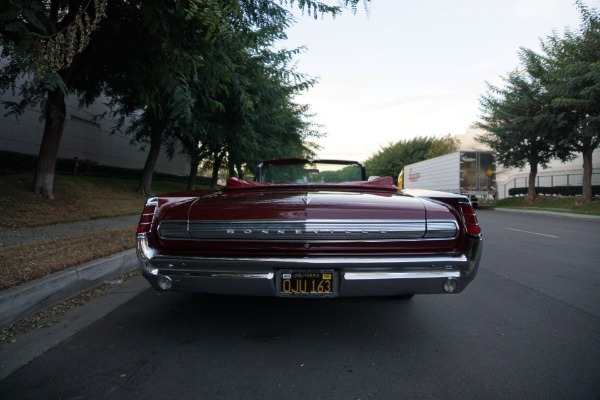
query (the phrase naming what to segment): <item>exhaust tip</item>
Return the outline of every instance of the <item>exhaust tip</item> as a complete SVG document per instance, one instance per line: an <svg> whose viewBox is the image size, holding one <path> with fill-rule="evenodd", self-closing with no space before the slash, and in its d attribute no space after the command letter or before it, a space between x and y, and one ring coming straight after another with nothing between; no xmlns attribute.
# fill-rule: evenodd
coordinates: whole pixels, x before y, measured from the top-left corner
<svg viewBox="0 0 600 400"><path fill-rule="evenodd" d="M173 283L171 278L170 277L161 275L161 276L158 277L157 282L159 287L163 290L169 290L172 286Z"/></svg>
<svg viewBox="0 0 600 400"><path fill-rule="evenodd" d="M457 289L458 285L458 281L456 279L450 278L445 281L443 285L444 290L448 293L452 293L453 292Z"/></svg>

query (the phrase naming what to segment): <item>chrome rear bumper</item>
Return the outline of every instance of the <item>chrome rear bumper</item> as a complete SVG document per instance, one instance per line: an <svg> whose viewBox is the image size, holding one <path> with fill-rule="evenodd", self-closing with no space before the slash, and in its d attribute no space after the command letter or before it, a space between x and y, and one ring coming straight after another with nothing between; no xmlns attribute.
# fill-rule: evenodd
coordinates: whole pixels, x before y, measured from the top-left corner
<svg viewBox="0 0 600 400"><path fill-rule="evenodd" d="M447 282L451 280L456 284L451 292L460 293L475 276L478 268L482 250L481 238L471 237L468 251L458 257L322 257L300 258L239 258L184 257L156 255L148 245L148 240L143 234L137 237L137 252L139 264L143 275L156 290L164 290L203 293L260 296L277 296L276 272L281 269L334 269L339 275L337 296L344 297L367 296L387 296L411 294L449 293Z"/></svg>

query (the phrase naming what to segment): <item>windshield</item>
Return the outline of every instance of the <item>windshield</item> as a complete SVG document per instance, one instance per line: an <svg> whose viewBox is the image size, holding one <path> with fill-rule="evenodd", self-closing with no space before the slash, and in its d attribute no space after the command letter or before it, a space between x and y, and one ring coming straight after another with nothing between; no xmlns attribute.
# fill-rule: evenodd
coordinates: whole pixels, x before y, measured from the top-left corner
<svg viewBox="0 0 600 400"><path fill-rule="evenodd" d="M283 184L314 184L331 183L365 181L364 168L361 164L355 162L341 161L336 161L298 160L298 161L282 163L280 162L265 162L259 166L259 173L256 180L259 182L263 182Z"/></svg>

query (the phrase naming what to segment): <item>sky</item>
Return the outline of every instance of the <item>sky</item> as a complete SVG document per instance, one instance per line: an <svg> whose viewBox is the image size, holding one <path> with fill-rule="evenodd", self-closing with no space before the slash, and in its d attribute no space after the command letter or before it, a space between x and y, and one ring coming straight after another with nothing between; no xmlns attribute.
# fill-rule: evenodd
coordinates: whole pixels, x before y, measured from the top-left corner
<svg viewBox="0 0 600 400"><path fill-rule="evenodd" d="M522 47L539 51L540 40L555 32L562 34L567 27L577 31L580 24L580 17L574 0L372 0L366 13L361 2L355 15L348 11L334 19L330 16L316 19L296 12L296 23L287 30L288 40L282 44L289 49L304 46L306 51L296 57L296 71L318 79L318 84L295 99L298 103L310 104L314 116L313 121L322 125L327 137L316 141L323 148L318 151L318 157L364 161L389 144L419 136L464 135L480 116L479 99L486 91L487 83L502 86L501 78L519 66L518 50ZM600 8L600 0L584 0L587 7Z"/></svg>

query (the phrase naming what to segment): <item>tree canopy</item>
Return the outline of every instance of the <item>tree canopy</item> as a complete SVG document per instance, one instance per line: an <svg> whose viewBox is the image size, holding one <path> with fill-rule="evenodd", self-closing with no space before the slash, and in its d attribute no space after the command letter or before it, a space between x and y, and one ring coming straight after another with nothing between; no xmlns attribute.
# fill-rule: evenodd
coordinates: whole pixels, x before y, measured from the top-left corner
<svg viewBox="0 0 600 400"><path fill-rule="evenodd" d="M406 165L442 155L454 152L459 150L459 143L457 139L448 134L442 137L418 137L411 139L399 141L380 148L378 152L365 161L365 165L369 175L384 176L391 176L396 180L400 172Z"/></svg>
<svg viewBox="0 0 600 400"><path fill-rule="evenodd" d="M263 136L278 137L283 131L290 138L282 141L307 150L302 141L314 134L306 107L293 103L293 94L308 87L311 80L303 77L280 60L295 53L281 54L272 49L273 41L285 39L285 30L292 21L290 9L297 6L309 16L337 15L345 8L355 9L360 0L341 0L336 7L314 0L239 0L224 2L220 0L177 1L143 0L126 1L86 0L32 2L25 0L11 0L0 5L0 34L3 56L7 61L0 68L0 90L14 90L22 100L6 105L17 115L28 107L43 104L46 124L38 158L35 191L52 198L54 169L65 118L65 95L75 94L86 104L103 94L109 95L115 110L125 119L133 121L128 129L135 138L150 138L151 145L141 185L142 191L148 191L155 158L163 145L180 141L202 149L221 146L233 164L244 162L240 154L258 156L257 152L241 152L237 146L250 144L264 152L267 147ZM198 151L196 156L221 157L219 151ZM254 85L254 79L262 74L264 86ZM257 129L276 128L267 133ZM370 0L361 0L366 7Z"/></svg>
<svg viewBox="0 0 600 400"><path fill-rule="evenodd" d="M522 167L527 162L530 166L528 198L536 197L534 181L538 165L544 166L553 158L565 160L580 152L583 157L583 201L592 201L591 175L592 171L592 153L600 144L600 15L597 10L586 7L580 0L577 5L580 12L581 24L578 31L566 29L562 36L555 32L541 41L541 53L523 47L520 51L521 66L506 78L504 89L488 85L488 92L480 98L482 114L479 126L487 131L480 139L498 152L498 159L505 167Z"/></svg>
<svg viewBox="0 0 600 400"><path fill-rule="evenodd" d="M488 132L478 137L479 141L486 144L496 152L496 160L505 167L513 167L522 168L528 163L530 167L528 198L533 199L537 196L535 190L535 179L539 166L546 167L553 158L568 158L568 153L558 143L558 134L561 124L560 117L550 107L551 98L538 80L518 70L511 73L504 79L505 87L501 88L489 84L487 94L480 98L482 113L481 121L476 125Z"/></svg>

